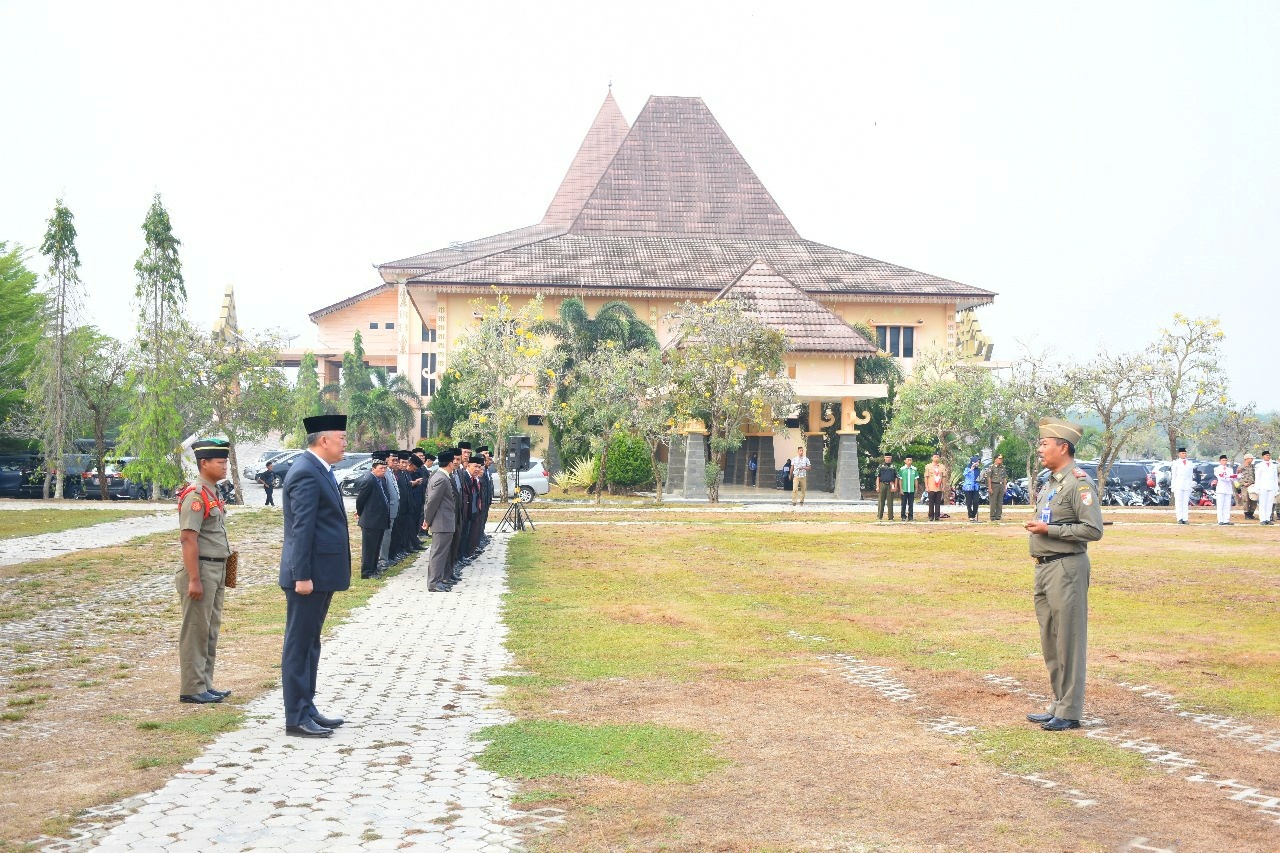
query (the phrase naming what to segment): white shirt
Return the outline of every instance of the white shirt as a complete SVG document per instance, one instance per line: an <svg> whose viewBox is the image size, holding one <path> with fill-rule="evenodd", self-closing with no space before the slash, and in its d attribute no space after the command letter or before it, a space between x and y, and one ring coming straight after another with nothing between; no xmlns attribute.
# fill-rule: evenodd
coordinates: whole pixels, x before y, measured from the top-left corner
<svg viewBox="0 0 1280 853"><path fill-rule="evenodd" d="M1192 489L1194 483L1193 479L1194 465L1189 459L1178 459L1173 462L1171 470L1172 488L1175 490L1188 490Z"/></svg>
<svg viewBox="0 0 1280 853"><path fill-rule="evenodd" d="M1273 492L1278 490L1277 483L1277 463L1273 460L1258 462L1255 466L1255 480L1258 491L1269 491Z"/></svg>
<svg viewBox="0 0 1280 853"><path fill-rule="evenodd" d="M807 478L807 471L811 466L810 459L806 456L793 458L791 461L791 467L793 478Z"/></svg>
<svg viewBox="0 0 1280 853"><path fill-rule="evenodd" d="M1237 476L1230 465L1218 465L1213 472L1216 479L1216 486L1215 488L1216 494L1233 494L1233 483Z"/></svg>

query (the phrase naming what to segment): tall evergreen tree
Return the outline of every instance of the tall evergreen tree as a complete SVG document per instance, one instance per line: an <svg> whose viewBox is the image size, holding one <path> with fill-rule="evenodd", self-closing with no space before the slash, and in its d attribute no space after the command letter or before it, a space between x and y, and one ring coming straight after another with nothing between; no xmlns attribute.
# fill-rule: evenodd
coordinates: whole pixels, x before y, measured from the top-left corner
<svg viewBox="0 0 1280 853"><path fill-rule="evenodd" d="M8 243L0 240L0 422L5 433L15 433L9 419L25 397L24 379L33 360L40 333L40 318L44 300L37 288L39 278L25 266L25 251L19 245L10 249Z"/></svg>
<svg viewBox="0 0 1280 853"><path fill-rule="evenodd" d="M305 439L306 431L303 425L303 419L325 413L321 397L321 387L318 371L318 361L314 353L307 351L302 355L295 383L293 399L292 435L300 445Z"/></svg>
<svg viewBox="0 0 1280 853"><path fill-rule="evenodd" d="M141 358L133 378L139 394L137 409L122 436L122 442L137 458L129 467L129 476L152 484L152 499L159 499L160 488L178 486L183 476L180 461L182 434L182 418L177 406L179 386L182 380L178 365L179 327L186 301L186 292L178 250L181 244L174 234L168 213L157 193L144 221L145 249L135 265L138 280L135 295L139 310L138 335Z"/></svg>
<svg viewBox="0 0 1280 853"><path fill-rule="evenodd" d="M35 406L41 427L46 471L62 473L64 457L68 450L68 431L74 397L69 374L73 331L76 327L83 296L79 275L80 259L76 244L77 233L72 212L58 198L39 251L49 260L46 288L45 333L40 353L39 380L33 389L36 393ZM60 475L45 478L44 497L63 498L64 477Z"/></svg>

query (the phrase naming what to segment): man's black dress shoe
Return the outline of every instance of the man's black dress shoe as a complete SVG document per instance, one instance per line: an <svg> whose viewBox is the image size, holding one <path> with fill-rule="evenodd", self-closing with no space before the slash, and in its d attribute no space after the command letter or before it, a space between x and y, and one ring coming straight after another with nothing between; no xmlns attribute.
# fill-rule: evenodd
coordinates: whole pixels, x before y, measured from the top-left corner
<svg viewBox="0 0 1280 853"><path fill-rule="evenodd" d="M218 697L223 698L229 697L233 692L229 690L223 691L210 687L206 692Z"/></svg>
<svg viewBox="0 0 1280 853"><path fill-rule="evenodd" d="M1050 720L1041 726L1042 729L1048 731L1062 731L1081 727L1079 720L1071 720L1055 717Z"/></svg>
<svg viewBox="0 0 1280 853"><path fill-rule="evenodd" d="M346 720L340 717L330 718L317 713L312 715L311 719L317 724L322 727L330 729L335 729L342 726Z"/></svg>
<svg viewBox="0 0 1280 853"><path fill-rule="evenodd" d="M206 704L217 703L221 702L223 697L212 693L208 691L204 691L198 694L188 695L180 695L180 703Z"/></svg>
<svg viewBox="0 0 1280 853"><path fill-rule="evenodd" d="M1031 722L1041 724L1050 722L1054 718L1054 714L1045 712L1047 713L1034 713L1026 715L1026 719Z"/></svg>
<svg viewBox="0 0 1280 853"><path fill-rule="evenodd" d="M429 592L449 592L451 591L448 587L443 585L438 584L429 586Z"/></svg>
<svg viewBox="0 0 1280 853"><path fill-rule="evenodd" d="M319 725L311 719L306 719L299 725L286 725L286 734L292 736L315 738L327 738L332 736L332 730Z"/></svg>

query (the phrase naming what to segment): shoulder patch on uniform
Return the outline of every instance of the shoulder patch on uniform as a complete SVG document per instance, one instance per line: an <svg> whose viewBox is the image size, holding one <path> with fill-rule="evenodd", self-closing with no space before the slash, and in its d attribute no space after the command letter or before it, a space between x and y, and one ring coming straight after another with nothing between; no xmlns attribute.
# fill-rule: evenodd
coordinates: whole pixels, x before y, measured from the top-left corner
<svg viewBox="0 0 1280 853"><path fill-rule="evenodd" d="M1074 475L1077 479L1087 479L1087 473L1079 467L1077 467L1072 470Z"/></svg>
<svg viewBox="0 0 1280 853"><path fill-rule="evenodd" d="M191 511L196 512L204 512L204 506L200 499L196 498L193 502L191 506Z"/></svg>
<svg viewBox="0 0 1280 853"><path fill-rule="evenodd" d="M1093 502L1093 491L1087 488L1081 488L1079 494L1081 502L1084 506L1091 506Z"/></svg>

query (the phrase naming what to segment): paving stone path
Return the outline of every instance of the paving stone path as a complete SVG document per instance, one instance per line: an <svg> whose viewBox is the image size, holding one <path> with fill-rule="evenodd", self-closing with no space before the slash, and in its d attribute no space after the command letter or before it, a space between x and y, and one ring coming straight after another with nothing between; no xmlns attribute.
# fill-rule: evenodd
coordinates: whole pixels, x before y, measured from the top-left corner
<svg viewBox="0 0 1280 853"><path fill-rule="evenodd" d="M511 783L478 767L472 759L484 746L471 738L481 727L510 720L493 702L500 689L489 682L510 669L499 600L505 589L506 535L496 535L483 556L466 573L465 581L450 594L428 593L425 558L392 580L324 642L317 703L324 713L344 716L348 722L325 741L285 737L281 693L278 688L246 706L248 721L240 730L223 735L161 790L141 798L136 811L97 840L104 850L253 850L326 851L407 849L496 851L518 849L522 839L562 820L558 811L521 812L510 807Z"/></svg>

